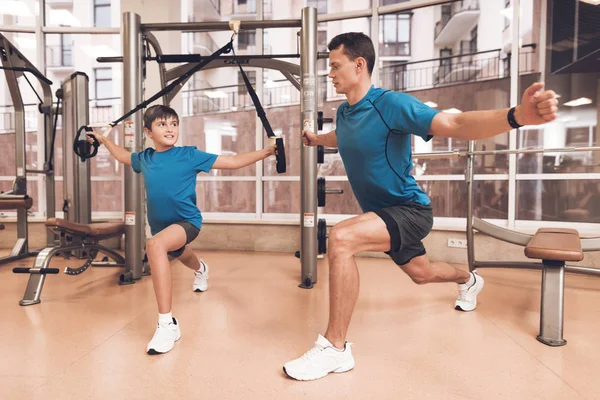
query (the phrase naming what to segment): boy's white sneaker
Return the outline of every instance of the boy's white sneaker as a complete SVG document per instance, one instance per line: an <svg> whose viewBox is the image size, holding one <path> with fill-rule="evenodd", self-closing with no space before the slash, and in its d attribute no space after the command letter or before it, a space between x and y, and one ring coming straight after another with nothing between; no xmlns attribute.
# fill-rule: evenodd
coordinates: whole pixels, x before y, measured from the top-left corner
<svg viewBox="0 0 600 400"><path fill-rule="evenodd" d="M208 288L208 265L202 260L200 260L200 266L199 270L194 272L194 276L193 289L194 292L205 292Z"/></svg>
<svg viewBox="0 0 600 400"><path fill-rule="evenodd" d="M154 355L166 353L174 347L175 342L181 338L181 331L177 320L173 316L173 322L166 324L158 324L154 335L147 347L147 354Z"/></svg>

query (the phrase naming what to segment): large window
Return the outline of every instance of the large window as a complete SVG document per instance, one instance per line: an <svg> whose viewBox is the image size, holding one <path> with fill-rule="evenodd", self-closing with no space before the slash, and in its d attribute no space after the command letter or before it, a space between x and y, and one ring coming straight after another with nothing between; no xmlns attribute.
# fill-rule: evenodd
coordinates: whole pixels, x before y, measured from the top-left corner
<svg viewBox="0 0 600 400"><path fill-rule="evenodd" d="M238 35L237 42L239 50L247 50L251 52L256 52L256 31L241 30Z"/></svg>
<svg viewBox="0 0 600 400"><path fill-rule="evenodd" d="M395 15L387 15L380 17L380 56L410 56L410 43L411 31L410 24L411 18L410 14L397 14Z"/></svg>
<svg viewBox="0 0 600 400"><path fill-rule="evenodd" d="M94 26L99 27L111 27L111 0L94 0Z"/></svg>
<svg viewBox="0 0 600 400"><path fill-rule="evenodd" d="M313 7L317 8L317 13L320 14L326 14L328 10L327 4L329 0L307 0L306 2L306 6L309 7Z"/></svg>
<svg viewBox="0 0 600 400"><path fill-rule="evenodd" d="M110 104L109 100L113 97L112 69L110 67L106 68L94 68L95 90L96 99L98 102L97 106L109 106Z"/></svg>

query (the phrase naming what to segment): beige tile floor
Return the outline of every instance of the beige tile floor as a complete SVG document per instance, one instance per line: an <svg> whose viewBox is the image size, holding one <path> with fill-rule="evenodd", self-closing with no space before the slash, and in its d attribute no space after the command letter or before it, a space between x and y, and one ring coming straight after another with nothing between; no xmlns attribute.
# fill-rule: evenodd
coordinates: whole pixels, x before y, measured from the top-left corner
<svg viewBox="0 0 600 400"><path fill-rule="evenodd" d="M600 399L600 278L567 274L565 301L565 335L567 346L552 349L535 340L539 322L540 273L536 271L481 270L486 283L477 312L461 313L452 310L457 288L452 284L415 285L389 260L358 258L361 280L361 293L347 339L355 343L356 369L312 382L297 382L285 377L281 364L306 352L326 326L328 311L326 260L319 263L320 280L313 290L298 289L300 262L290 254L227 252L198 252L210 265L209 291L200 294L191 292L192 273L174 261L174 313L180 321L183 336L172 352L161 356L147 356L145 348L154 331L157 315L151 280L148 276L132 286L117 286L118 268L92 268L80 276L54 275L47 279L39 306L19 307L28 275L12 275L12 266L30 266L31 260L0 267L0 399L361 399ZM57 258L53 266L64 267L65 261Z"/></svg>

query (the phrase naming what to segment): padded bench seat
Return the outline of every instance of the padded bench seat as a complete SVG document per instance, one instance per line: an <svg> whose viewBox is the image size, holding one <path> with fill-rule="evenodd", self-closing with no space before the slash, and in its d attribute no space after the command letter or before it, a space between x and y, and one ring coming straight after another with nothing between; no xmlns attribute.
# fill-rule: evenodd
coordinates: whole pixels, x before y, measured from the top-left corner
<svg viewBox="0 0 600 400"><path fill-rule="evenodd" d="M564 228L540 228L529 242L524 250L527 258L556 261L580 261L585 257L582 251L580 238L577 230Z"/></svg>
<svg viewBox="0 0 600 400"><path fill-rule="evenodd" d="M33 199L26 195L0 195L0 210L4 210L25 209L27 210L31 208L33 204Z"/></svg>
<svg viewBox="0 0 600 400"><path fill-rule="evenodd" d="M96 237L112 237L121 235L125 233L125 222L109 222L85 224L76 223L60 218L50 218L44 224L50 229L64 230L73 234L85 236L93 238Z"/></svg>

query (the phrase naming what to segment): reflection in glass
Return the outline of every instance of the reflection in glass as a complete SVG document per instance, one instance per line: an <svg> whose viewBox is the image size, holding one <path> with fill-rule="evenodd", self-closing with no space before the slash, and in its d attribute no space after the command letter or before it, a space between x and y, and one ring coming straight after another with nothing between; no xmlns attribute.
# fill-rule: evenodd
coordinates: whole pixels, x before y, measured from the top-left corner
<svg viewBox="0 0 600 400"><path fill-rule="evenodd" d="M197 196L197 204L201 212L220 212L243 213L254 213L256 210L256 194L255 190L256 182L234 181L198 181L196 190Z"/></svg>
<svg viewBox="0 0 600 400"><path fill-rule="evenodd" d="M529 180L517 182L517 219L524 220L581 222L596 223L600 222L600 182L591 180Z"/></svg>

